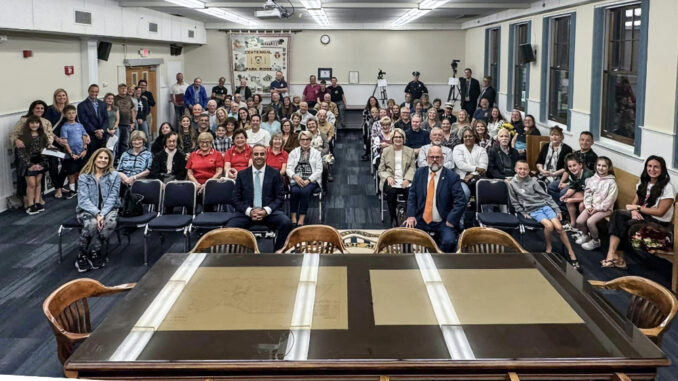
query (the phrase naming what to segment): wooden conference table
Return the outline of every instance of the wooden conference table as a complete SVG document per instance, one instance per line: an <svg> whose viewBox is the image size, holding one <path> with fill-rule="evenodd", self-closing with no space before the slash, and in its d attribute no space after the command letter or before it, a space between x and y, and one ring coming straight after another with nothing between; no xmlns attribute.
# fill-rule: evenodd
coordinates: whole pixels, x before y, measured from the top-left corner
<svg viewBox="0 0 678 381"><path fill-rule="evenodd" d="M259 255L165 254L65 363L67 377L135 379L313 379L390 380L504 379L509 372L516 372L521 379L609 379L617 371L636 379L653 379L657 367L670 365L665 355L627 320L613 310L571 267L565 265L558 257L545 254L491 255L316 255L265 254Z"/></svg>

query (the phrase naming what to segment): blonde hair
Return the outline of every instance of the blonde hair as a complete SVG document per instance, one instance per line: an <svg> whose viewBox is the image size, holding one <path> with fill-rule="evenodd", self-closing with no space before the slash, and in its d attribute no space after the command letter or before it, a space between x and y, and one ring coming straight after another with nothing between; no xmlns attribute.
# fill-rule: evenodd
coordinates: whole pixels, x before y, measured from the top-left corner
<svg viewBox="0 0 678 381"><path fill-rule="evenodd" d="M380 125L386 125L386 124L390 126L392 123L392 122L391 118L390 118L386 116L379 120Z"/></svg>
<svg viewBox="0 0 678 381"><path fill-rule="evenodd" d="M143 141L145 143L148 141L144 132L140 130L136 130L132 132L130 136L129 141L132 142L135 140L139 139Z"/></svg>
<svg viewBox="0 0 678 381"><path fill-rule="evenodd" d="M103 152L107 154L109 159L108 165L104 168L103 173L105 175L110 173L113 171L113 167L114 157L112 151L104 147L98 149L92 154L87 162L80 171L80 174L88 174L90 175L95 173L96 167L94 163L97 157Z"/></svg>
<svg viewBox="0 0 678 381"><path fill-rule="evenodd" d="M208 132L203 132L199 134L197 140L198 143L202 141L209 141L212 145L214 141L212 134Z"/></svg>

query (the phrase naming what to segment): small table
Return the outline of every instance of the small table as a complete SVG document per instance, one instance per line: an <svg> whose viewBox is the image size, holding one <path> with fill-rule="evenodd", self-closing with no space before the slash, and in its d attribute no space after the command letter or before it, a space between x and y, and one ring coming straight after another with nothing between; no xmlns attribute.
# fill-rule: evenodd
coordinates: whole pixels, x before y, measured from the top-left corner
<svg viewBox="0 0 678 381"><path fill-rule="evenodd" d="M614 311L578 273L556 256L545 254L468 255L464 254L364 255L271 254L235 255L209 254L165 254L65 363L65 374L70 377L134 379L309 379L394 380L503 379L511 371L523 378L555 379L576 376L607 380L618 371L635 379L654 379L657 367L670 365L666 356L629 321Z"/></svg>

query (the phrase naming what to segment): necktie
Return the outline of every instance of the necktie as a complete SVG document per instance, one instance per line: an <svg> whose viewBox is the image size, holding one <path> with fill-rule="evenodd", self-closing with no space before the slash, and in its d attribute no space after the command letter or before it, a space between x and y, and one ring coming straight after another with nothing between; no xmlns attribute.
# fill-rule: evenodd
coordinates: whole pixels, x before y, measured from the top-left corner
<svg viewBox="0 0 678 381"><path fill-rule="evenodd" d="M428 185L427 190L426 202L423 216L423 220L428 224L432 223L433 215L433 208L435 188L435 179L436 173L432 172Z"/></svg>
<svg viewBox="0 0 678 381"><path fill-rule="evenodd" d="M259 170L255 170L255 174L254 195L254 208L261 208L262 206L262 188L261 183L260 172Z"/></svg>

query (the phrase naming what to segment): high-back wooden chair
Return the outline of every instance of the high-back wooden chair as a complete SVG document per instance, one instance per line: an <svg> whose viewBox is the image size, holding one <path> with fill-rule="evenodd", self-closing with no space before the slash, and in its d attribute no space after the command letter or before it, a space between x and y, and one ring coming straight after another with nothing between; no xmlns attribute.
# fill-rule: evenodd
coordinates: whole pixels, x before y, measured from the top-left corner
<svg viewBox="0 0 678 381"><path fill-rule="evenodd" d="M259 253L257 242L253 234L247 230L239 228L219 228L211 231L202 236L190 252L194 253L198 252L217 253L235 254L248 253Z"/></svg>
<svg viewBox="0 0 678 381"><path fill-rule="evenodd" d="M675 295L661 285L653 281L646 278L635 276L626 276L607 281L589 280L590 284L597 288L604 289L625 291L631 295L630 302L627 310L626 315L641 331L658 345L660 345L662 336L669 328L678 310L678 301Z"/></svg>
<svg viewBox="0 0 678 381"><path fill-rule="evenodd" d="M530 170L535 171L536 169L536 162L542 147L544 144L548 144L550 140L550 136L528 135L526 137L526 161L528 162Z"/></svg>
<svg viewBox="0 0 678 381"><path fill-rule="evenodd" d="M424 231L417 229L399 227L386 230L380 236L375 249L374 253L399 254L422 253L426 252L431 253L443 253L433 239Z"/></svg>
<svg viewBox="0 0 678 381"><path fill-rule="evenodd" d="M43 304L43 311L56 336L58 357L63 364L74 350L76 344L81 342L88 338L92 329L90 321L90 313L87 298L109 295L131 290L135 285L134 283L108 287L95 280L87 278L73 280L64 284L51 293L45 300Z"/></svg>
<svg viewBox="0 0 678 381"><path fill-rule="evenodd" d="M508 253L527 253L527 251L509 234L501 230L492 228L478 227L472 227L463 231L459 239L457 253L472 253L485 254Z"/></svg>
<svg viewBox="0 0 678 381"><path fill-rule="evenodd" d="M343 244L343 240L339 232L331 226L323 225L310 225L299 227L293 230L288 236L282 249L278 250L278 253L298 253L305 254L310 253L325 254L329 254L337 252L341 253L345 253L345 249Z"/></svg>

